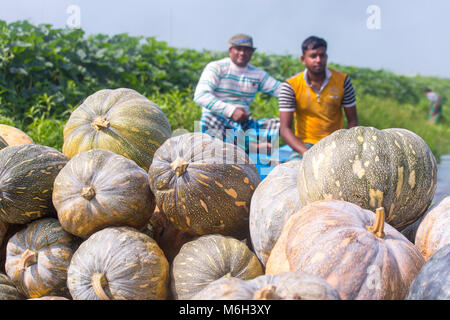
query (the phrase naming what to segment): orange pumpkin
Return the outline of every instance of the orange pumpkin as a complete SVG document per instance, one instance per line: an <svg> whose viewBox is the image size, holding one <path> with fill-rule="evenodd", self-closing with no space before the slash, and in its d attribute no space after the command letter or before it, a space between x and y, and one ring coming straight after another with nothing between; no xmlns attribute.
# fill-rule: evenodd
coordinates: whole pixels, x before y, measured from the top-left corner
<svg viewBox="0 0 450 320"><path fill-rule="evenodd" d="M407 293L410 284L425 262L417 248L398 231L388 224L384 224L384 208L379 208L376 215L371 211L362 208L352 203L335 200L323 200L309 204L290 217L283 229L280 237L270 255L266 267L266 272L275 274L294 270L316 275L323 278L332 286L337 289L342 299L348 300L357 299L369 300L398 299L403 299Z"/></svg>
<svg viewBox="0 0 450 320"><path fill-rule="evenodd" d="M415 244L423 256L426 261L438 250L450 242L450 196L447 196L435 207L428 212L418 227L415 239Z"/></svg>

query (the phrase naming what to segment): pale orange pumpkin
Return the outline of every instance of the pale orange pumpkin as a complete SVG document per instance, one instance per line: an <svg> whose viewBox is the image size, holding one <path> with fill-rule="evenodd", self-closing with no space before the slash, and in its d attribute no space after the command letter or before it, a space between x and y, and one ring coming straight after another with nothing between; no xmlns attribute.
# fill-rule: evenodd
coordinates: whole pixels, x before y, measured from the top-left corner
<svg viewBox="0 0 450 320"><path fill-rule="evenodd" d="M403 299L407 293L410 284L425 262L417 248L398 231L384 221L384 208L379 208L376 215L371 211L362 208L352 203L335 200L323 200L309 204L290 217L283 229L281 235L273 249L266 265L266 274L275 274L294 270L312 274L323 278L332 286L337 289L342 299L348 300L357 299L369 300L398 299Z"/></svg>
<svg viewBox="0 0 450 320"><path fill-rule="evenodd" d="M435 207L429 211L419 225L415 238L415 244L423 256L426 261L438 250L450 242L450 196L447 196Z"/></svg>

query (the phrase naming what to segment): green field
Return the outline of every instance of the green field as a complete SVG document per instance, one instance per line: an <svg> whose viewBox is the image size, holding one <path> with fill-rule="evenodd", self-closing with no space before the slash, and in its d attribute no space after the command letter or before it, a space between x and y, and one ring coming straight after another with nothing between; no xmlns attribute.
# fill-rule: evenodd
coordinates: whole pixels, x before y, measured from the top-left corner
<svg viewBox="0 0 450 320"><path fill-rule="evenodd" d="M33 25L25 21L19 21L9 24L0 20L0 122L17 127L29 134L35 142L61 149L63 142L62 130L71 112L88 96L101 89L126 87L134 89L159 105L165 113L173 129L182 128L192 131L196 120L200 118L201 108L193 102L193 92L204 66L210 61L227 56L226 52L199 51L174 48L151 37L134 37L124 34L109 36L100 34L87 36L82 30L58 29L48 25ZM381 70L375 70L330 64L331 67L349 74L355 87L360 125L380 128L406 128L420 135L430 147L439 162L440 155L450 154L450 79L418 76L408 77ZM266 70L277 79L283 80L303 70L299 57L288 55L271 55L255 52L251 63ZM424 87L430 87L442 96L444 120L435 126L427 122L428 103L423 92ZM278 117L277 99L259 93L251 107L254 117Z"/></svg>

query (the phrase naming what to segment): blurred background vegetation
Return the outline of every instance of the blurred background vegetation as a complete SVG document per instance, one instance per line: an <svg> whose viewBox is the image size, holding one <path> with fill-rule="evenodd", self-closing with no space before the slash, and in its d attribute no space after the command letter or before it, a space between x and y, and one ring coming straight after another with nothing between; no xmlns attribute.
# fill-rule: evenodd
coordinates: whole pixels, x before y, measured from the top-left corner
<svg viewBox="0 0 450 320"><path fill-rule="evenodd" d="M80 29L58 29L46 24L33 25L26 21L7 23L0 20L0 123L11 125L23 130L37 143L54 147L61 150L63 142L62 130L71 113L85 98L101 89L132 88L159 105L166 115L173 130L182 128L192 131L196 120L200 120L201 108L193 102L193 92L204 66L210 61L227 56L226 52L199 51L169 47L166 43L151 37L138 37L121 34L110 36L100 34L87 35ZM357 96L357 106L360 125L379 128L405 128L415 132L427 142L439 162L440 155L450 154L450 122L449 117L450 79L420 76L408 77L381 70L343 66L330 63L329 67L345 72L351 77ZM298 56L286 55L271 55L255 52L251 63L265 70L275 78L283 80L304 70ZM440 94L443 101L443 121L436 125L427 123L427 112L428 104L423 91L426 86ZM258 93L251 107L254 116L259 118L278 117L278 99Z"/></svg>

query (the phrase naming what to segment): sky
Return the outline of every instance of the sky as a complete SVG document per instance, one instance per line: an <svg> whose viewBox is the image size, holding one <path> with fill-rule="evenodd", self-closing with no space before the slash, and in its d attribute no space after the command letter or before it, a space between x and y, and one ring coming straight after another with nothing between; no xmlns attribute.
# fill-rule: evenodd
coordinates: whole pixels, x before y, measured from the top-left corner
<svg viewBox="0 0 450 320"><path fill-rule="evenodd" d="M9 22L20 20L28 20L34 24L51 24L58 28L79 26L88 34L102 33L110 35L124 33L135 36L152 36L174 47L226 51L228 39L235 33L246 33L252 36L258 51L270 54L288 54L300 57L302 41L310 35L322 36L328 43L328 61L343 65L385 70L406 75L423 75L450 78L450 41L448 35L450 31L450 0L318 0L314 1L294 0L115 0L0 0L0 19Z"/></svg>

